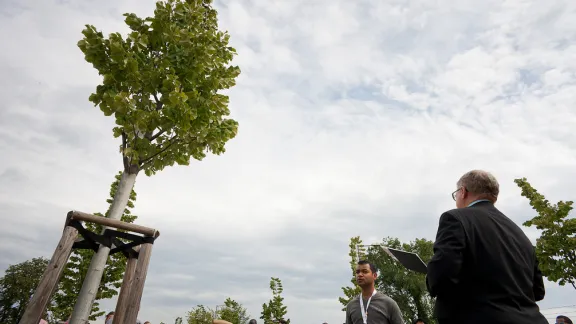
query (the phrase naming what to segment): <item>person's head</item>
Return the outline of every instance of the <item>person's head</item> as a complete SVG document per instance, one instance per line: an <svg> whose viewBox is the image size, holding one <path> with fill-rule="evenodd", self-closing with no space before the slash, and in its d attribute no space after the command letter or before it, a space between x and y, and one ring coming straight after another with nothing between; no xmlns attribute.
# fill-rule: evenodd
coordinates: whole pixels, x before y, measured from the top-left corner
<svg viewBox="0 0 576 324"><path fill-rule="evenodd" d="M109 313L108 313L105 318L105 320L109 320L109 319L113 318L115 313L113 311Z"/></svg>
<svg viewBox="0 0 576 324"><path fill-rule="evenodd" d="M145 324L152 324L148 321L147 321L145 322L143 323Z"/></svg>
<svg viewBox="0 0 576 324"><path fill-rule="evenodd" d="M452 194L453 199L456 201L456 208L462 208L466 207L471 203L480 199L486 199L494 203L496 203L499 192L499 184L495 177L488 172L480 170L472 170L463 175L457 182L457 189Z"/></svg>
<svg viewBox="0 0 576 324"><path fill-rule="evenodd" d="M251 319L249 322L249 324L257 324L257 323L256 319Z"/></svg>
<svg viewBox="0 0 576 324"><path fill-rule="evenodd" d="M556 321L557 324L573 324L572 320L566 316L562 315L558 315L560 316L557 316Z"/></svg>
<svg viewBox="0 0 576 324"><path fill-rule="evenodd" d="M368 287L372 287L377 277L377 270L375 266L371 263L365 260L361 260L357 263L356 272L356 279L359 286L363 288Z"/></svg>
<svg viewBox="0 0 576 324"><path fill-rule="evenodd" d="M415 320L414 323L415 324L425 324L425 322L421 319L419 318Z"/></svg>

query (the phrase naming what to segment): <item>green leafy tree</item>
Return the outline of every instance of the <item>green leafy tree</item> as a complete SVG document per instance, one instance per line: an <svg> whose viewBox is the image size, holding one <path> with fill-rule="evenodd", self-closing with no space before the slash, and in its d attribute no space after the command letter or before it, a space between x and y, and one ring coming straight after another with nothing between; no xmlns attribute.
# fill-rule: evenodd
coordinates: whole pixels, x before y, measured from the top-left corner
<svg viewBox="0 0 576 324"><path fill-rule="evenodd" d="M57 319L67 320L70 315L75 301L79 293L86 275L91 259L94 254L94 250L81 249L77 249L72 252L59 284L58 289L53 298L53 303L51 307L51 311ZM127 258L121 253L116 253L111 256L107 262L102 280L96 297L96 301L111 298L118 294L118 290L121 286L126 266ZM121 218L122 222L133 223L137 216L131 214L131 208L134 208L134 204L137 196L133 189L130 194L129 200ZM110 197L107 201L111 206L114 197L116 194L121 177L121 171L115 177L115 181L111 184ZM100 310L98 301L92 305L92 311L89 319L94 322L97 317L103 316L105 312ZM103 230L102 226L93 223L85 222L85 228L93 232L98 233ZM104 216L101 212L94 215ZM109 208L106 214L110 212Z"/></svg>
<svg viewBox="0 0 576 324"><path fill-rule="evenodd" d="M523 224L528 227L533 226L542 231L536 243L536 253L542 273L546 276L548 280L555 282L562 286L568 283L576 290L576 218L570 218L569 214L573 208L573 201L560 201L555 204L550 203L546 198L530 185L526 178L523 178L514 180L521 190L521 195L528 199L532 208L539 214Z"/></svg>
<svg viewBox="0 0 576 324"><path fill-rule="evenodd" d="M217 314L219 319L225 320L231 323L236 324L244 324L248 323L249 319L246 308L244 308L241 304L230 298L227 298L224 303L224 307L218 310Z"/></svg>
<svg viewBox="0 0 576 324"><path fill-rule="evenodd" d="M260 318L264 320L264 324L275 324L280 321L284 321L286 324L290 324L290 320L285 318L287 311L287 307L283 303L284 298L282 296L283 291L283 287L280 279L272 277L270 283L270 288L272 291L273 298L267 303L269 304L264 303L262 307L262 312Z"/></svg>
<svg viewBox="0 0 576 324"><path fill-rule="evenodd" d="M0 280L0 323L18 323L23 315L28 302L33 295L45 270L48 266L49 260L42 258L33 258L33 259L14 265L10 265L5 272L4 276Z"/></svg>
<svg viewBox="0 0 576 324"><path fill-rule="evenodd" d="M182 324L183 320L182 317L179 317L175 319L175 324Z"/></svg>
<svg viewBox="0 0 576 324"><path fill-rule="evenodd" d="M351 281L352 285L351 287L342 287L343 292L346 297L339 297L339 302L345 307L341 310L346 311L346 306L353 298L357 296L361 293L361 289L358 285L356 279L356 265L359 260L364 258L366 251L365 247L362 245L362 241L359 236L351 237L349 247L350 248L349 255L351 259L350 264L351 269L352 273Z"/></svg>
<svg viewBox="0 0 576 324"><path fill-rule="evenodd" d="M366 259L374 264L379 269L379 275L376 281L376 289L381 292L386 294L397 302L406 322L411 322L417 318L421 318L427 323L435 323L433 316L433 309L434 301L427 291L425 275L408 270L393 259L379 247L375 246L371 246L366 253L360 248L360 259ZM423 239L417 239L408 243L402 243L396 238L388 238L383 239L382 245L388 247L416 253L427 263L433 257L433 242ZM358 288L342 287L347 298L340 298L340 302L345 306L353 298L359 295L361 291L356 285L355 278L352 278L353 284ZM350 244L351 250L350 254L352 262L354 270L357 262L355 245L361 245L362 242L359 237L353 237Z"/></svg>
<svg viewBox="0 0 576 324"><path fill-rule="evenodd" d="M219 154L225 152L225 143L237 135L238 124L235 120L226 118L230 112L228 108L229 97L218 92L235 85L235 80L240 72L239 67L230 65L236 50L228 45L229 34L218 30L217 12L212 6L212 0L169 0L157 2L153 17L141 18L132 13L125 14L125 22L131 31L126 37L114 32L107 38L92 25L87 25L83 32L84 38L77 43L87 60L103 76L103 81L89 99L107 116L114 116L116 125L113 129L113 136L121 139L120 150L124 168L108 217L119 220L127 203L137 175L142 170L149 176L173 164L188 165L191 159L202 160L208 152ZM101 246L93 258L74 311L73 320L86 321L91 311L91 305L101 280L109 249Z"/></svg>
<svg viewBox="0 0 576 324"><path fill-rule="evenodd" d="M215 312L211 309L202 305L198 305L191 310L187 315L187 324L212 324L214 317ZM181 323L181 318L180 321Z"/></svg>

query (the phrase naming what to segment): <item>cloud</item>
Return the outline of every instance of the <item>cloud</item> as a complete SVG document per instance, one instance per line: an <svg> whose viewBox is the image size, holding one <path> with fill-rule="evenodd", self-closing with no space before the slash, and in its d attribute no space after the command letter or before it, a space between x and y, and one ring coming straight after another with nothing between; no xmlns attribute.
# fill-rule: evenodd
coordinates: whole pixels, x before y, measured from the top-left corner
<svg viewBox="0 0 576 324"><path fill-rule="evenodd" d="M409 240L419 237L433 239L440 212L453 207L450 195L460 174L477 167L495 172L501 184L500 208L519 224L535 215L512 180L524 176L552 201L575 199L576 113L572 107L576 99L576 3L568 1L462 1L456 4L446 1L290 1L234 0L217 2L221 28L230 31L232 44L239 52L235 62L243 70L236 87L230 90L232 116L240 122L239 135L227 145L227 154L163 171L150 179L141 174L136 183L138 223L158 228L163 234L156 242L140 319L169 322L198 303L213 307L230 295L245 304L253 317L259 317L261 305L269 299L268 279L273 276L283 279L289 314L294 323L341 321L340 287L349 284L348 239L359 234L367 242L377 242L387 235ZM125 12L152 15L154 1L100 1L97 7L88 1L25 1L8 1L0 10L0 34L10 47L0 53L0 149L3 155L0 164L1 269L37 255L51 256L67 211L73 209L89 212L105 211L110 182L121 167L117 141L110 136L113 122L86 100L100 79L76 47L84 24L93 24L106 33L126 31L121 14ZM542 308L564 306L572 289L551 283ZM533 241L539 232L524 227ZM550 319L557 309L545 310Z"/></svg>

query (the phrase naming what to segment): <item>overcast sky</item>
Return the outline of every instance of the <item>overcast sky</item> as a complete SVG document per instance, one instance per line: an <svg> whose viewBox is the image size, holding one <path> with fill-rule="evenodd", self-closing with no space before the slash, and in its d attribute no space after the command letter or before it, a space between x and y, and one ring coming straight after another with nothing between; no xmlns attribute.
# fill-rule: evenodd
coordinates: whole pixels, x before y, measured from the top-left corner
<svg viewBox="0 0 576 324"><path fill-rule="evenodd" d="M571 0L457 0L355 0L222 0L216 2L221 28L230 31L232 44L239 53L234 62L243 70L230 94L232 116L240 122L239 135L227 144L226 154L167 169L150 178L141 173L136 183L138 224L159 228L162 234L155 245L139 318L143 321L171 323L198 303L213 307L229 296L243 303L254 318L260 317L261 304L270 300L269 277L282 278L289 316L295 324L343 323L344 317L339 303L340 287L349 283L348 244L351 236L359 235L369 244L389 235L408 241L417 237L434 239L440 213L455 206L450 196L460 175L476 167L494 172L502 185L498 207L519 224L535 215L512 180L524 176L552 201L576 199L576 146L576 2ZM0 269L36 256L50 256L59 238L67 210L90 212L105 212L110 183L122 164L118 151L119 141L112 137L113 118L105 116L87 100L101 80L76 45L85 24L92 24L105 33L127 31L121 13L134 12L145 17L153 14L153 0L1 0L0 35L4 43L0 63ZM542 309L575 304L575 289L549 283ZM576 308L544 310L549 319L561 311L576 318ZM523 228L533 241L538 232ZM105 304L106 311L114 308L111 302Z"/></svg>

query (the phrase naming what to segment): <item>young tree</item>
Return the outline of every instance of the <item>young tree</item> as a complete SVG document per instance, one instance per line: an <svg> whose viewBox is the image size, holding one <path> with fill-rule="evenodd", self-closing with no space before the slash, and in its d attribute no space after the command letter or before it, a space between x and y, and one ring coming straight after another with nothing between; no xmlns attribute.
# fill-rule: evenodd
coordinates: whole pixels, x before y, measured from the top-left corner
<svg viewBox="0 0 576 324"><path fill-rule="evenodd" d="M249 319L246 308L244 308L241 304L230 298L227 298L224 303L224 307L218 310L217 315L218 318L229 322L235 324L244 324L248 323Z"/></svg>
<svg viewBox="0 0 576 324"><path fill-rule="evenodd" d="M537 239L536 248L536 253L542 273L551 281L556 282L560 285L571 284L576 290L576 218L569 218L569 214L572 209L573 201L560 201L556 204L551 204L546 198L530 185L526 178L522 178L514 180L521 190L521 195L528 199L532 208L539 214L530 220L525 222L523 225L528 227L533 226L542 231L541 236Z"/></svg>
<svg viewBox="0 0 576 324"><path fill-rule="evenodd" d="M366 250L364 246L362 246L362 241L359 236L351 237L349 247L350 248L349 255L351 259L350 264L352 275L351 281L352 285L351 287L342 287L343 292L345 295L345 297L339 297L339 302L345 307L341 310L346 311L346 306L353 298L357 296L361 293L361 289L358 285L356 279L356 267L359 260L363 259L366 253Z"/></svg>
<svg viewBox="0 0 576 324"><path fill-rule="evenodd" d="M53 297L53 303L51 307L51 311L55 317L64 320L68 318L72 312L73 305L80 291L91 260L95 251L82 249L74 249L71 255L56 292ZM118 294L118 290L121 286L127 260L125 256L121 253L116 253L111 256L106 265L103 278L96 296L96 300L108 299L113 297ZM137 216L131 214L130 208L134 208L134 204L137 196L133 189L130 194L128 203L121 216L121 220L128 223L133 223ZM121 171L115 176L115 180L111 185L110 194L110 198L106 200L111 206L119 185L121 177ZM99 302L94 302L89 319L94 321L106 312L99 310ZM103 231L102 226L88 222L84 226L89 230L96 233ZM97 213L94 215L103 216L108 215L110 208L105 214Z"/></svg>
<svg viewBox="0 0 576 324"><path fill-rule="evenodd" d="M198 305L191 310L187 315L187 324L211 324L214 319L214 311L211 309L202 305Z"/></svg>
<svg viewBox="0 0 576 324"><path fill-rule="evenodd" d="M33 258L33 259L14 265L10 265L1 279L0 277L0 323L18 323L23 315L28 302L34 293L44 272L48 266L49 260L44 258Z"/></svg>
<svg viewBox="0 0 576 324"><path fill-rule="evenodd" d="M287 307L283 303L284 298L282 297L283 287L280 279L272 277L270 283L270 288L272 291L273 298L267 303L269 304L264 303L262 307L262 312L260 318L264 320L264 324L275 324L282 320L287 324L289 324L291 320L283 318L287 315Z"/></svg>
<svg viewBox="0 0 576 324"><path fill-rule="evenodd" d="M188 165L191 158L202 160L208 151L217 154L225 153L225 143L237 134L238 122L224 117L229 116L228 97L218 91L235 86L235 79L240 73L239 67L229 65L236 51L228 45L229 34L218 30L217 12L212 6L212 0L168 0L157 2L153 17L141 18L131 13L125 15L125 22L131 31L125 39L118 33L110 34L107 39L93 25L87 25L83 32L84 38L77 43L87 60L103 77L103 82L89 98L107 116L114 115L116 123L112 134L121 140L120 150L124 168L108 217L119 220L127 203L137 175L142 170L149 176L173 164ZM102 246L94 256L77 301L71 323L84 323L88 318L110 249Z"/></svg>
<svg viewBox="0 0 576 324"><path fill-rule="evenodd" d="M377 290L388 295L398 303L406 322L411 322L417 318L421 318L427 323L435 323L433 317L433 307L434 301L427 291L425 275L408 270L393 259L379 247L369 247L367 254L364 258L373 263L378 269L378 278L375 284ZM428 262L433 255L433 242L423 239L417 239L408 243L402 243L396 238L384 238L382 244L388 247L416 253L421 257L424 262ZM348 298L340 298L340 302L345 306L354 297L360 295L360 290L354 290L353 288L343 287L345 293ZM356 257L352 252L354 245L362 242L358 236L351 238L351 251L350 255L355 269L357 260ZM352 282L356 285L355 277ZM365 253L361 251L361 258Z"/></svg>

